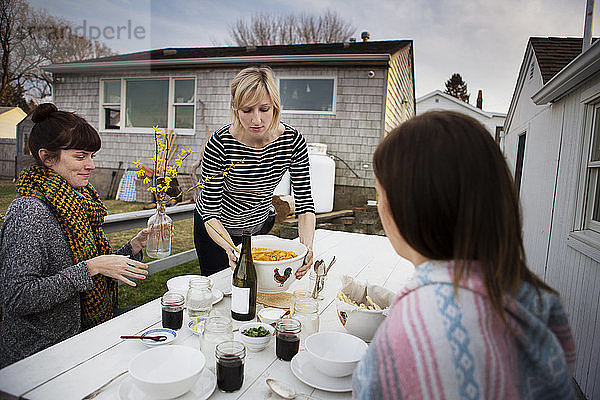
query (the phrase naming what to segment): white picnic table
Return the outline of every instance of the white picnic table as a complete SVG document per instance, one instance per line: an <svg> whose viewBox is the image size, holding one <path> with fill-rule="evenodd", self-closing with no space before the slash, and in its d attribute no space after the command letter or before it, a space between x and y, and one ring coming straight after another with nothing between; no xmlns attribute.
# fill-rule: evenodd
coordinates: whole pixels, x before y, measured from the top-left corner
<svg viewBox="0 0 600 400"><path fill-rule="evenodd" d="M135 309L0 370L0 398L49 399L81 399L126 369L133 356L149 348L139 341L119 339L121 335L131 335L140 334L151 328L161 327L161 312L160 299L155 299ZM340 276L349 275L357 279L386 287L396 292L410 280L414 272L413 265L395 253L386 237L318 229L315 234L314 247L314 260L324 259L327 264L335 255L337 260L328 275L328 279L323 291L324 299L319 302L320 330L344 331L344 327L338 319L334 299L341 286ZM351 392L335 393L315 389L303 383L295 377L288 362L277 359L275 352L275 340L271 340L266 349L259 352L247 352L244 383L240 390L232 393L223 393L216 388L210 399L275 399L280 398L271 392L265 382L268 377L286 382L298 392L312 395L322 399L351 399ZM174 343L200 349L200 336L193 334L187 327L187 315ZM127 373L111 383L95 398L100 399L119 399L118 387L127 378ZM212 308L225 315L230 315L230 297L226 296ZM216 287L231 277L231 270L224 270L213 275ZM291 284L289 291L308 288L308 273L304 278ZM240 332L234 332L234 339L239 340ZM234 329L242 324L234 321Z"/></svg>

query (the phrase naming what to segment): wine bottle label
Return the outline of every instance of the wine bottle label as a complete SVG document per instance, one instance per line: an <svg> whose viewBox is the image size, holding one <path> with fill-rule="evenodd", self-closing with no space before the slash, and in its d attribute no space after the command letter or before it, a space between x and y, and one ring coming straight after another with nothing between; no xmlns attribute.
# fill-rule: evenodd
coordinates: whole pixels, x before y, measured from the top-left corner
<svg viewBox="0 0 600 400"><path fill-rule="evenodd" d="M240 314L249 314L250 292L250 288L241 288L236 286L232 286L232 294L231 311Z"/></svg>

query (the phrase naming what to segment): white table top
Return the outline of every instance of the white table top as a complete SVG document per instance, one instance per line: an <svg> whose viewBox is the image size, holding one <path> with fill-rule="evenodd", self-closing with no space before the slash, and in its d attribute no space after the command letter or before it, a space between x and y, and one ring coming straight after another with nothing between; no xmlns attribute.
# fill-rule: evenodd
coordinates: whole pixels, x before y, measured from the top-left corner
<svg viewBox="0 0 600 400"><path fill-rule="evenodd" d="M80 399L128 368L129 361L137 354L149 348L138 341L119 339L122 334L139 334L152 327L161 327L160 299L157 299L0 370L0 398L53 399ZM320 319L320 331L328 330L345 331L336 314L334 298L341 285L339 276L346 275L397 291L413 276L414 268L411 263L397 256L386 237L324 230L316 230L314 245L314 260L324 259L327 264L335 255L337 260L328 275L328 279L319 305ZM216 389L210 399L253 399L280 398L271 393L264 380L269 377L287 382L298 392L312 395L322 399L351 399L351 392L333 393L315 389L299 381L291 371L290 363L277 359L275 353L275 341L271 340L267 348L260 352L248 352L246 357L245 376L242 388L234 393L223 393ZM184 326L173 343L198 348L200 344L198 336L191 333L185 326L189 320L184 318ZM99 399L118 399L118 387L128 375L124 375L113 382L95 398ZM230 315L230 297L226 297L213 308L225 315ZM308 288L308 274L301 280L293 283L289 291ZM217 287L219 280L230 280L231 270L226 270L213 275ZM234 338L239 341L240 332L234 332ZM234 329L242 324L234 320Z"/></svg>

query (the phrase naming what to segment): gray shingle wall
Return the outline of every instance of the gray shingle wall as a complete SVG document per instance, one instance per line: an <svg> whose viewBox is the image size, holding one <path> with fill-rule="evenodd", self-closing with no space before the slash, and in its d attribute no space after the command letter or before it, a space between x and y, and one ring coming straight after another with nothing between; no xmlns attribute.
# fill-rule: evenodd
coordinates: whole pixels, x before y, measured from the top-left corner
<svg viewBox="0 0 600 400"><path fill-rule="evenodd" d="M348 166L336 159L336 185L372 187L375 181L371 164L372 155L383 134L383 115L385 108L387 68L352 67L306 68L274 67L276 76L333 76L337 78L335 115L315 114L282 113L282 121L291 124L302 132L308 142L320 142L328 145L328 152L342 159ZM54 86L54 101L59 108L78 112L98 129L100 108L99 103L100 78L139 77L195 76L197 80L196 126L195 135L179 135L176 142L180 149L189 147L198 152L206 139L208 132L212 132L230 121L229 100L229 83L240 69L204 69L142 72L118 74L62 75L63 81ZM133 167L133 162L140 159L148 166L154 149L152 134L110 133L101 132L103 146L96 159L97 167L116 168L121 160L124 167ZM180 172L188 173L193 162L189 158ZM376 73L374 77L368 77L370 69Z"/></svg>

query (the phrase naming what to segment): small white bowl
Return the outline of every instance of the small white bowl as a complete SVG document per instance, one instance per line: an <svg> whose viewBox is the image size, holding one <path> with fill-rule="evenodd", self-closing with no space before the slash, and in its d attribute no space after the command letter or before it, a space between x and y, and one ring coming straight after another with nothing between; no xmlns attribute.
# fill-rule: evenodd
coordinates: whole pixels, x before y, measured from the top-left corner
<svg viewBox="0 0 600 400"><path fill-rule="evenodd" d="M261 309L258 313L258 318L262 323L270 324L274 323L283 316L286 312L286 310L278 308L271 307L267 307Z"/></svg>
<svg viewBox="0 0 600 400"><path fill-rule="evenodd" d="M323 331L308 336L305 341L305 346L312 364L322 373L328 376L335 377L343 377L352 374L356 366L366 351L368 346L363 340L357 337L346 333L330 331Z"/></svg>
<svg viewBox="0 0 600 400"><path fill-rule="evenodd" d="M239 331L243 342L248 350L255 352L262 351L269 343L276 329L271 325L260 322L249 322L240 326ZM268 330L270 334L264 337L252 337L244 335L242 332L251 328L257 328L261 326Z"/></svg>
<svg viewBox="0 0 600 400"><path fill-rule="evenodd" d="M191 347L176 345L169 345L150 349L140 353L133 358L129 365L129 373L134 383L149 397L153 399L169 399L177 397L189 391L200 376L205 364L205 358L202 352Z"/></svg>

